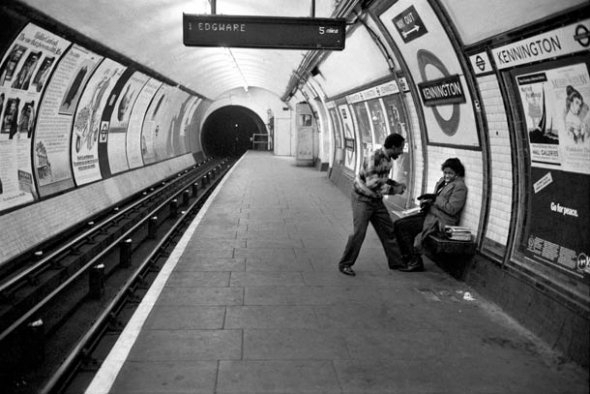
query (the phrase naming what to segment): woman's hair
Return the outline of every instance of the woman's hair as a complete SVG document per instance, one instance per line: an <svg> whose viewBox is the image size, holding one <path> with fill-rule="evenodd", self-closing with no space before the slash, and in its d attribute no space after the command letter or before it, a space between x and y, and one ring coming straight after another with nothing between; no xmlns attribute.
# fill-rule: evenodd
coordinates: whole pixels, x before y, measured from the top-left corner
<svg viewBox="0 0 590 394"><path fill-rule="evenodd" d="M566 88L566 110L569 110L571 104L574 98L578 98L582 103L584 101L582 96L580 92L570 85L569 84Z"/></svg>
<svg viewBox="0 0 590 394"><path fill-rule="evenodd" d="M444 171L445 168L449 168L453 170L458 176L464 177L465 175L465 168L461 162L458 158L448 158L442 165L440 169Z"/></svg>

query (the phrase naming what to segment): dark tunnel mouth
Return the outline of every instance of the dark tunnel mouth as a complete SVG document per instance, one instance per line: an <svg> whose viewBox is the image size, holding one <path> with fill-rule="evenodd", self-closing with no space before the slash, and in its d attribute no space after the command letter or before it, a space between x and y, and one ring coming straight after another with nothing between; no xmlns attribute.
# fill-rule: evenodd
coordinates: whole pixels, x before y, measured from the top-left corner
<svg viewBox="0 0 590 394"><path fill-rule="evenodd" d="M217 109L208 116L204 122L201 136L202 148L206 156L219 157L240 156L250 149L255 149L252 140L254 134L268 134L267 128L261 118L254 112L246 107L234 105L230 105Z"/></svg>

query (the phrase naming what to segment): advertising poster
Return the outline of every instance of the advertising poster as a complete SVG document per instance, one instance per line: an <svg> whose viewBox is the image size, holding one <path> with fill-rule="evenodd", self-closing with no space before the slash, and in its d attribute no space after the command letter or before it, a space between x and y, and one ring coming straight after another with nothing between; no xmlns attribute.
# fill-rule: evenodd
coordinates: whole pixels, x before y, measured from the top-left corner
<svg viewBox="0 0 590 394"><path fill-rule="evenodd" d="M516 79L529 138L532 165L541 167L549 165L567 172L590 174L590 111L588 103L590 99L590 77L586 64L581 63L517 76Z"/></svg>
<svg viewBox="0 0 590 394"><path fill-rule="evenodd" d="M193 120L194 115L197 108L201 100L197 97L191 96L188 100L186 104L186 108L183 114L182 120L180 125L179 140L179 154L190 153L190 141L191 127Z"/></svg>
<svg viewBox="0 0 590 394"><path fill-rule="evenodd" d="M473 100L468 89L461 65L445 30L428 1L399 0L379 16L380 19L391 35L405 60L415 83L415 88L421 98L426 129L427 143L432 145L480 149L479 137L472 104Z"/></svg>
<svg viewBox="0 0 590 394"><path fill-rule="evenodd" d="M369 157L374 149L371 125L365 105L365 102L360 102L351 105L353 111L352 115L354 127L359 131L360 139L359 143L360 147L359 154L360 154L359 161L362 162L365 157Z"/></svg>
<svg viewBox="0 0 590 394"><path fill-rule="evenodd" d="M526 125L531 155L530 211L535 213L530 215L527 236L522 240L526 257L576 272L581 271L578 265L580 261L586 262L590 253L590 171L590 112L586 100L590 98L590 76L585 62L557 67L537 66L535 72L526 71L515 77L523 117Z"/></svg>
<svg viewBox="0 0 590 394"><path fill-rule="evenodd" d="M574 271L582 272L577 262L586 261L590 255L590 229L588 225L590 217L590 180L588 175L536 167L531 167L532 183L532 196L530 222L528 237L524 240L525 255L534 260L559 266Z"/></svg>
<svg viewBox="0 0 590 394"><path fill-rule="evenodd" d="M399 95L389 95L382 98L386 111L388 125L391 132L400 134L406 139L406 143L404 147L404 154L394 161L394 165L392 169L392 178L399 182L403 182L409 185L409 177L410 161L408 136L407 125L408 123L403 110L403 104Z"/></svg>
<svg viewBox="0 0 590 394"><path fill-rule="evenodd" d="M144 74L133 71L122 87L117 93L117 97L111 112L106 141L108 160L111 175L125 171L129 169L129 165L127 155L127 134L132 110L139 94L149 77Z"/></svg>
<svg viewBox="0 0 590 394"><path fill-rule="evenodd" d="M186 105L189 97L188 93L174 87L173 91L171 103L169 107L173 112L166 115L171 116L169 123L170 125L169 130L169 140L167 146L167 154L166 158L174 157L183 153L180 146L180 135L182 124L182 120L187 107ZM178 109L175 112L174 109Z"/></svg>
<svg viewBox="0 0 590 394"><path fill-rule="evenodd" d="M142 135L142 128L144 120L147 116L148 107L154 99L156 93L162 84L160 81L150 78L141 90L131 111L127 134L126 144L128 164L130 169L137 168L144 165L143 159L143 155L147 153L147 145L145 139Z"/></svg>
<svg viewBox="0 0 590 394"><path fill-rule="evenodd" d="M374 144L379 144L383 142L374 140L372 130L371 123L369 118L367 109L364 102L360 102L352 105L356 121L356 123L359 129L359 134L360 134L362 143L368 145L371 150L373 145Z"/></svg>
<svg viewBox="0 0 590 394"><path fill-rule="evenodd" d="M336 149L340 149L343 147L342 140L342 131L341 126L338 115L335 108L329 108L329 113L331 118L334 131L334 144Z"/></svg>
<svg viewBox="0 0 590 394"><path fill-rule="evenodd" d="M170 135L169 112L168 110L171 100L172 87L166 85L162 85L151 102L145 115L142 127L141 138L142 143L143 163L148 164L155 163L161 160L168 158L167 147Z"/></svg>
<svg viewBox="0 0 590 394"><path fill-rule="evenodd" d="M80 95L88 79L103 57L74 44L65 54L57 66L47 86L40 109L33 141L33 160L39 193L41 197L49 196L74 187L73 175L71 170L69 148L74 111L77 106Z"/></svg>
<svg viewBox="0 0 590 394"><path fill-rule="evenodd" d="M354 132L353 122L347 105L339 105L338 109L342 122L345 142L345 146L344 161L345 167L353 171L357 170L356 169L356 164L357 156L355 150L356 140Z"/></svg>
<svg viewBox="0 0 590 394"><path fill-rule="evenodd" d="M372 99L367 102L369 108L371 121L373 128L374 132L375 144L377 146L381 146L386 138L389 134L384 109L382 105L382 101L379 99Z"/></svg>
<svg viewBox="0 0 590 394"><path fill-rule="evenodd" d="M20 33L4 55L0 64L0 211L33 201L38 198L36 188L34 184L31 153L35 125L40 100L49 76L68 46L70 42L32 24L28 24Z"/></svg>
<svg viewBox="0 0 590 394"><path fill-rule="evenodd" d="M75 116L71 139L71 156L74 178L77 185L82 185L101 179L98 149L99 134L105 126L102 122L102 115L108 99L113 88L123 71L125 67L110 59L105 59L98 67L88 82L79 101Z"/></svg>

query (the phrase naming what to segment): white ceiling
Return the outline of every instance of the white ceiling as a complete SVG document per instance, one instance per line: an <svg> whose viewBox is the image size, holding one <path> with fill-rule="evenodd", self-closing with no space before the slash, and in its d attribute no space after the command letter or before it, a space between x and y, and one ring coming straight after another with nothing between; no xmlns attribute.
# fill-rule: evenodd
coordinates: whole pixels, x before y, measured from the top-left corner
<svg viewBox="0 0 590 394"><path fill-rule="evenodd" d="M299 65L306 51L288 50L234 48L188 47L183 45L182 14L211 14L210 0L21 0L26 4L82 34L127 57L212 100L233 89L247 86L263 88L279 96L283 95L293 72ZM215 0L216 14L301 17L311 17L313 0ZM315 0L315 17L332 17L336 0Z"/></svg>

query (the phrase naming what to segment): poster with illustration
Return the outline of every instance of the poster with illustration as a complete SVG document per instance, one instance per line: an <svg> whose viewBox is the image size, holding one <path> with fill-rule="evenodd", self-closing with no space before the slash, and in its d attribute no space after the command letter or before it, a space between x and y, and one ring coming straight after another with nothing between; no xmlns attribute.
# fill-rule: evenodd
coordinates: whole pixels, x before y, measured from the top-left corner
<svg viewBox="0 0 590 394"><path fill-rule="evenodd" d="M567 172L590 174L590 112L588 102L590 98L590 77L586 64L581 63L538 71L515 76L521 102L521 107L527 127L531 156L531 165L540 167L557 168Z"/></svg>
<svg viewBox="0 0 590 394"><path fill-rule="evenodd" d="M131 111L127 134L126 144L128 165L130 169L140 167L144 165L143 158L144 153L147 153L147 146L145 139L142 135L142 128L150 103L154 101L156 93L163 83L155 79L149 79L143 86Z"/></svg>
<svg viewBox="0 0 590 394"><path fill-rule="evenodd" d="M345 143L345 147L344 160L345 167L353 171L356 171L357 165L356 140L354 130L353 122L349 110L348 105L344 104L342 105L338 105L338 110L342 123Z"/></svg>
<svg viewBox="0 0 590 394"><path fill-rule="evenodd" d="M128 128L133 107L140 92L149 78L148 76L139 72L134 72L126 82L119 93L114 105L112 112L108 129L108 138L107 143L108 161L110 168L110 173L115 174L129 169L126 144Z"/></svg>
<svg viewBox="0 0 590 394"><path fill-rule="evenodd" d="M171 87L167 85L161 85L148 108L143 121L141 134L142 152L144 164L151 164L167 158L167 146L170 132L169 123L167 123L168 115L168 109L171 99Z"/></svg>
<svg viewBox="0 0 590 394"><path fill-rule="evenodd" d="M0 64L0 211L33 201L38 197L36 187L34 183L31 153L40 101L49 76L70 44L71 43L33 24L27 24L5 53Z"/></svg>
<svg viewBox="0 0 590 394"><path fill-rule="evenodd" d="M101 179L98 150L98 141L101 128L102 115L111 91L125 68L120 64L110 59L105 59L97 68L84 89L77 108L72 130L70 150L74 178L77 185L82 185Z"/></svg>
<svg viewBox="0 0 590 394"><path fill-rule="evenodd" d="M70 137L74 118L73 114L78 102L79 93L72 94L73 80L78 87L74 90L81 91L87 79L103 58L103 57L77 45L73 45L67 51L55 69L53 77L47 84L43 101L39 108L39 113L33 143L33 159L38 191L41 197L49 196L75 187L70 162ZM86 77L80 78L82 68Z"/></svg>

